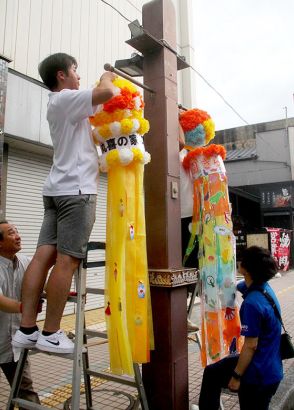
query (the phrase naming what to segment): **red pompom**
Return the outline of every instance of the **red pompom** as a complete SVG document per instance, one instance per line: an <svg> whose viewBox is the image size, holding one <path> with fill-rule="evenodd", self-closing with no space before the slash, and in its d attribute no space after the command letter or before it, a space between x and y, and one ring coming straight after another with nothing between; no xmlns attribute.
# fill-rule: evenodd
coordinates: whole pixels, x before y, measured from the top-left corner
<svg viewBox="0 0 294 410"><path fill-rule="evenodd" d="M108 102L104 103L103 108L105 112L111 113L118 109L122 110L127 109L131 110L135 109L135 105L134 98L138 96L139 96L141 101L140 108L142 109L144 106L140 93L138 91L134 92L132 92L127 88L122 88L119 95L117 95L110 99Z"/></svg>
<svg viewBox="0 0 294 410"><path fill-rule="evenodd" d="M191 160L198 156L202 155L206 157L211 157L214 155L220 155L224 161L226 157L226 152L225 147L221 145L212 144L206 147L198 147L189 152L185 157L182 163L184 168L184 169L188 170L190 168L190 164Z"/></svg>
<svg viewBox="0 0 294 410"><path fill-rule="evenodd" d="M190 131L196 128L198 125L211 118L209 114L206 112L202 110L198 109L191 109L180 114L179 120L184 132Z"/></svg>

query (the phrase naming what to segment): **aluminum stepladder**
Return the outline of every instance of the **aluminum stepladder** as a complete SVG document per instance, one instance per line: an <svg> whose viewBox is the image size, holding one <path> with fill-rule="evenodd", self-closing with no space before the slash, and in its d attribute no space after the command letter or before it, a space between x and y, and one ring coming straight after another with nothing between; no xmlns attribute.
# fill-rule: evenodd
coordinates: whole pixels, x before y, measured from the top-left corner
<svg viewBox="0 0 294 410"><path fill-rule="evenodd" d="M196 296L198 296L200 291L200 285L199 272L198 270L197 277L198 277L197 282L196 282L190 299L187 311L187 318L190 319L191 319L191 317L194 306ZM195 335L195 341L198 345L200 352L201 350L201 342L199 334L200 331L199 330L195 330L188 333L188 339L190 340L194 340L189 336L193 334Z"/></svg>
<svg viewBox="0 0 294 410"><path fill-rule="evenodd" d="M75 331L76 335L74 343L74 350L73 354L59 354L57 356L73 360L72 385L72 409L76 410L80 410L80 388L83 365L82 366L83 360L82 356L88 352L83 350L84 318L84 314L86 294L86 272L84 267L85 261L83 260L80 264L79 268L75 274L76 296L69 296L68 301L76 303L76 310ZM23 374L25 363L30 349L22 349L18 363L6 410L13 410L15 404L26 409L30 410L49 409L47 407L18 398L18 394ZM47 353L53 356L58 354ZM39 352L34 349L35 354Z"/></svg>
<svg viewBox="0 0 294 410"><path fill-rule="evenodd" d="M148 404L139 366L137 363L133 363L134 373L134 377L114 375L108 372L93 370L89 365L88 350L87 353L83 355L83 363L84 373L85 389L87 405L87 410L92 409L91 381L90 376L98 377L110 381L134 387L138 390L138 397L134 405L134 409L137 408L140 402L142 410L149 410ZM88 337L98 337L107 339L107 333L88 329L85 326L84 331L84 342L86 346ZM88 254L84 261L84 269L105 266L105 261L88 261ZM105 250L105 243L101 242L88 242L88 251L99 250ZM89 294L104 295L104 289L94 288L86 287L86 293Z"/></svg>
<svg viewBox="0 0 294 410"><path fill-rule="evenodd" d="M98 337L107 339L107 333L86 329L85 316L85 305L87 293L104 295L104 289L92 288L86 288L86 284L87 268L100 267L105 265L105 261L100 261L88 262L88 252L95 250L105 250L105 243L99 242L89 242L87 256L81 263L75 275L76 292L74 296L69 296L68 301L76 303L75 337L74 342L74 350L73 354L57 354L58 356L73 360L72 387L71 410L80 410L80 395L82 374L84 377L85 393L87 410L99 410L93 407L91 383L91 376L97 377L137 388L138 396L134 408L138 407L140 401L142 410L149 410L146 395L141 376L140 368L138 364L134 364L134 378L126 376L121 376L113 375L107 372L92 370L89 363L88 345L88 337ZM7 405L6 410L13 410L15 404L29 410L45 410L49 408L20 398L19 399L18 394L22 379L24 367L29 353L29 349L22 349L19 360ZM57 355L53 353L47 353L51 355Z"/></svg>

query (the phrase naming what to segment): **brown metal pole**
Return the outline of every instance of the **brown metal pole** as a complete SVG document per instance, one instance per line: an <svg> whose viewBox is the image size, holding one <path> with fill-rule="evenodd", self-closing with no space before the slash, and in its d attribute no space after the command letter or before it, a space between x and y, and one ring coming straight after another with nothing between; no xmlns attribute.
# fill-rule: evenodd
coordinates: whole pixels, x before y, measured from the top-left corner
<svg viewBox="0 0 294 410"><path fill-rule="evenodd" d="M181 256L181 238L179 188L179 155L178 132L177 77L177 64L176 55L167 48L161 48L144 53L144 83L157 92L153 96L145 92L145 117L149 119L151 124L150 132L145 139L146 148L151 154L151 163L145 168L145 186L147 241L148 260L150 275L152 308L154 322L155 350L151 355L151 362L143 366L143 379L150 410L187 410L189 406L188 391L187 309L187 280L192 279L193 273L182 269ZM171 48L176 49L176 23L174 7L171 0L153 0L143 6L143 28L157 39L165 39Z"/></svg>
<svg viewBox="0 0 294 410"><path fill-rule="evenodd" d="M108 63L107 62L104 66L104 68L106 71L110 71L115 73L124 78L130 81L136 85L147 91L151 93L155 93L155 91L151 89L147 86L141 83L130 76L121 71L122 70L117 69L110 64Z"/></svg>

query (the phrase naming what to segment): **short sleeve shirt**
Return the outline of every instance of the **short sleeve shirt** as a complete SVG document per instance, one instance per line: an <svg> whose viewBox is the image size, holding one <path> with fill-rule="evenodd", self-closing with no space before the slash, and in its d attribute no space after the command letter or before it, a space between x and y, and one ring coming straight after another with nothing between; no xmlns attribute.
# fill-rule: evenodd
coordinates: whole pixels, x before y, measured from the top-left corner
<svg viewBox="0 0 294 410"><path fill-rule="evenodd" d="M185 218L193 216L193 183L191 177L190 172L184 169L182 163L184 158L187 154L187 150L183 149L179 152L180 164L180 189L181 211L181 218Z"/></svg>
<svg viewBox="0 0 294 410"><path fill-rule="evenodd" d="M21 254L16 257L14 262L6 258L0 256L0 294L13 299L20 300L21 296L21 289L23 276L26 269L30 262L31 258ZM21 315L19 314L13 314L0 311L0 363L7 363L13 361L13 352L11 342L16 330L20 327Z"/></svg>
<svg viewBox="0 0 294 410"><path fill-rule="evenodd" d="M280 355L280 346L281 324L274 312L273 308L269 302L261 292L255 289L254 285L248 289L242 283L238 285L238 290L243 293L244 300L241 306L240 313L241 325L241 334L246 337L258 338L258 344L252 360L243 376L243 380L251 384L267 385L277 383L282 379L283 375L282 361ZM275 302L280 311L279 303L272 289L268 283L265 283L258 288L265 289Z"/></svg>
<svg viewBox="0 0 294 410"><path fill-rule="evenodd" d="M91 128L88 117L92 115L95 111L96 107L92 106L92 90L73 90L65 89L59 92L53 92L49 93L49 100L47 110L47 115L54 152L53 163L43 189L43 195L48 196L56 196L86 194L97 194L98 178L98 157L97 150L92 137Z"/></svg>

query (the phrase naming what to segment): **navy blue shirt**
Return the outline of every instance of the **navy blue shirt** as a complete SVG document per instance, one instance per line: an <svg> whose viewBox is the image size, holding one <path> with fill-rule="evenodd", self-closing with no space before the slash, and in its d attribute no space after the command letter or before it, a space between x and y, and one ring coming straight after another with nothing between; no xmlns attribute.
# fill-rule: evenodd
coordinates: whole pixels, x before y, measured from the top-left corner
<svg viewBox="0 0 294 410"><path fill-rule="evenodd" d="M242 378L246 383L251 384L267 385L277 383L283 378L283 369L280 354L280 346L281 324L278 318L276 317L272 306L266 298L260 291L256 290L256 285L252 284L248 289L244 281L238 284L237 288L243 295L244 300L240 308L241 330L241 335L248 337L258 337L258 341L257 348L251 361ZM265 290L273 299L280 312L280 306L274 292L267 282L257 287L260 289Z"/></svg>

